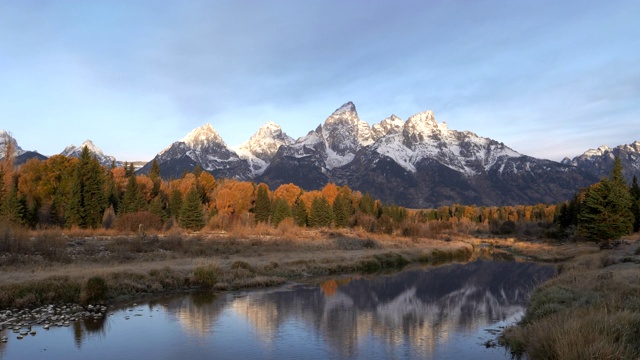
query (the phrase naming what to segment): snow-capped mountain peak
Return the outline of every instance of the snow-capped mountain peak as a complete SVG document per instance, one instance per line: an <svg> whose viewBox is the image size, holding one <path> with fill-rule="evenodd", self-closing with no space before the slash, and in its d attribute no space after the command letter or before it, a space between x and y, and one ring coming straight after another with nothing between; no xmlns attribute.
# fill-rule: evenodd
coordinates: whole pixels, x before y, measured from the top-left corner
<svg viewBox="0 0 640 360"><path fill-rule="evenodd" d="M86 147L95 158L99 161L101 165L106 166L110 166L116 161L115 157L111 156L105 155L103 151L96 145L91 140L87 139L79 146L71 145L66 147L60 154L69 157L75 157L79 158L81 154L84 147Z"/></svg>
<svg viewBox="0 0 640 360"><path fill-rule="evenodd" d="M595 149L590 149L582 154L571 159L567 158L561 160L563 164L575 166L596 175L601 178L609 175L615 159L617 157L621 160L623 167L623 173L626 179L629 181L640 173L640 141L635 141L629 144L620 145L613 148L603 145Z"/></svg>
<svg viewBox="0 0 640 360"><path fill-rule="evenodd" d="M210 123L204 125L193 130L179 141L183 142L191 148L195 150L199 150L208 145L212 143L217 143L226 147L226 144L218 133Z"/></svg>
<svg viewBox="0 0 640 360"><path fill-rule="evenodd" d="M371 129L372 129L372 133L375 140L376 140L388 134L401 132L404 126L405 122L394 114L393 113L390 117L383 120L378 124L374 124Z"/></svg>
<svg viewBox="0 0 640 360"><path fill-rule="evenodd" d="M583 155L588 156L601 156L610 151L612 150L608 147L609 146L603 145L595 149L590 149L583 154Z"/></svg>
<svg viewBox="0 0 640 360"><path fill-rule="evenodd" d="M252 172L259 175L266 169L271 159L282 145L289 145L294 143L294 139L284 133L279 125L271 121L269 121L262 126L249 140L243 143L235 150L241 158L250 161Z"/></svg>
<svg viewBox="0 0 640 360"><path fill-rule="evenodd" d="M355 105L351 102L347 102L340 107L329 116L322 127L322 136L326 143L327 155L326 164L328 169L342 166L348 163L353 159L354 155L360 148L372 144L374 140L370 126L365 122L359 119Z"/></svg>
<svg viewBox="0 0 640 360"><path fill-rule="evenodd" d="M5 154L3 153L5 148L5 139L8 139L13 146L15 151L14 155L16 156L20 155L25 152L20 146L18 146L17 140L11 136L11 134L2 129L0 129L0 158L4 157Z"/></svg>
<svg viewBox="0 0 640 360"><path fill-rule="evenodd" d="M341 106L333 112L331 116L337 116L345 114L353 114L353 115L357 116L357 113L355 105L353 102L349 101Z"/></svg>

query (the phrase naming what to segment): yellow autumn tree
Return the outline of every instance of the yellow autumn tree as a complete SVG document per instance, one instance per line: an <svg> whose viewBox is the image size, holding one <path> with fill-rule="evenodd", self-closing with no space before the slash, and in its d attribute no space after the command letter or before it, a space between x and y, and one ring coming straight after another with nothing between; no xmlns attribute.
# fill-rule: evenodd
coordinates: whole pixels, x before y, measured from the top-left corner
<svg viewBox="0 0 640 360"><path fill-rule="evenodd" d="M273 197L277 199L277 198L281 198L286 200L289 206L293 206L295 202L302 192L302 189L294 184L290 183L288 184L284 184L279 186L273 193Z"/></svg>

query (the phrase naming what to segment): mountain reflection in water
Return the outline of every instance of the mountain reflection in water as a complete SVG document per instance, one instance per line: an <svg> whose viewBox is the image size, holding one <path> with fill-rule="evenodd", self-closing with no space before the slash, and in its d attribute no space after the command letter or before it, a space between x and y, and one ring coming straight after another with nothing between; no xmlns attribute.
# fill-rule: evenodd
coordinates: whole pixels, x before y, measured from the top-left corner
<svg viewBox="0 0 640 360"><path fill-rule="evenodd" d="M468 264L453 264L405 271L389 275L339 277L325 280L316 285L295 285L273 289L216 294L202 293L169 297L145 304L114 311L103 322L76 322L72 327L75 350L50 347L47 353L52 358L125 358L129 355L144 358L258 358L508 358L503 349L485 349L482 345L486 327L497 327L504 320L522 313L531 288L554 273L553 267L519 262L476 261ZM27 352L24 341L15 345L15 354L5 353L8 359L19 358ZM63 328L47 334L59 337L56 344L65 342ZM39 341L39 335L27 341ZM4 358L1 346L0 359Z"/></svg>

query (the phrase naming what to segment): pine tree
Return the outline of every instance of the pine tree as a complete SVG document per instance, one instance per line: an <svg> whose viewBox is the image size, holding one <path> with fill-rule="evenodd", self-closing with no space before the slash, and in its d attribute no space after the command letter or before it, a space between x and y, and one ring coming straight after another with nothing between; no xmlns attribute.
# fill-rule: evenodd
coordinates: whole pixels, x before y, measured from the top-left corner
<svg viewBox="0 0 640 360"><path fill-rule="evenodd" d="M149 171L149 178L153 181L154 181L159 178L160 178L160 169L159 164L156 158L155 157L152 161L151 167Z"/></svg>
<svg viewBox="0 0 640 360"><path fill-rule="evenodd" d="M149 172L149 177L153 184L153 186L151 192L151 197L152 199L156 197L159 193L160 191L161 180L160 173L160 168L156 158L154 158L152 162L151 168Z"/></svg>
<svg viewBox="0 0 640 360"><path fill-rule="evenodd" d="M340 193L334 201L333 208L333 213L335 225L337 227L348 227L350 223L351 216L353 212L353 207L350 198L346 194Z"/></svg>
<svg viewBox="0 0 640 360"><path fill-rule="evenodd" d="M179 222L182 228L197 231L203 228L205 224L203 213L203 206L197 190L194 186L188 193L180 212Z"/></svg>
<svg viewBox="0 0 640 360"><path fill-rule="evenodd" d="M605 179L591 186L587 191L578 217L580 233L589 241L600 242L607 243L629 233L633 230L634 217L631 211L632 199L627 185L622 175L622 166L620 160L616 157L611 175L609 179Z"/></svg>
<svg viewBox="0 0 640 360"><path fill-rule="evenodd" d="M631 209L632 213L634 216L634 220L633 231L636 232L640 231L640 188L636 176L633 177L632 185L630 189L630 194L632 198L632 202Z"/></svg>
<svg viewBox="0 0 640 360"><path fill-rule="evenodd" d="M290 207L287 201L282 198L278 198L275 202L275 207L272 219L272 223L274 227L278 227L279 224L286 218L292 217L292 212Z"/></svg>
<svg viewBox="0 0 640 360"><path fill-rule="evenodd" d="M179 220L180 214L181 208L182 210L183 200L182 194L178 189L174 189L170 197L168 207L169 217L173 216L174 217Z"/></svg>
<svg viewBox="0 0 640 360"><path fill-rule="evenodd" d="M111 206L115 212L119 211L120 200L120 196L115 180L113 173L109 171L106 178L106 188L107 208Z"/></svg>
<svg viewBox="0 0 640 360"><path fill-rule="evenodd" d="M101 226L102 217L107 204L104 189L104 170L98 161L91 156L87 165L86 174L86 181L84 189L84 195L86 211L86 227L96 228Z"/></svg>
<svg viewBox="0 0 640 360"><path fill-rule="evenodd" d="M126 188L120 205L119 212L121 214L131 213L139 211L144 210L146 203L144 196L138 186L136 176L132 174L128 179Z"/></svg>
<svg viewBox="0 0 640 360"><path fill-rule="evenodd" d="M299 198L295 204L293 208L292 213L294 220L294 221L298 226L303 227L307 226L307 213L306 206L303 200Z"/></svg>
<svg viewBox="0 0 640 360"><path fill-rule="evenodd" d="M268 188L266 184L258 184L256 198L253 211L255 215L255 221L260 222L267 223L271 215L271 208L272 204L268 194Z"/></svg>
<svg viewBox="0 0 640 360"><path fill-rule="evenodd" d="M8 190L0 207L0 214L3 220L7 221L7 222L20 225L24 223L24 210L25 210L23 202L19 198L15 186L10 186Z"/></svg>
<svg viewBox="0 0 640 360"><path fill-rule="evenodd" d="M67 227L76 226L82 226L85 222L85 211L83 199L83 186L80 173L80 167L76 166L74 173L74 178L71 186L71 190L67 207L65 214L66 225Z"/></svg>
<svg viewBox="0 0 640 360"><path fill-rule="evenodd" d="M125 177L129 178L135 176L135 168L133 163L129 163L125 162L124 166L125 170Z"/></svg>
<svg viewBox="0 0 640 360"><path fill-rule="evenodd" d="M333 216L332 212L332 208L327 199L322 196L313 199L308 218L309 225L313 227L328 227L331 225Z"/></svg>
<svg viewBox="0 0 640 360"><path fill-rule="evenodd" d="M169 217L167 202L165 197L163 193L162 193L155 196L151 201L149 205L149 211L154 214L160 217L165 222Z"/></svg>
<svg viewBox="0 0 640 360"><path fill-rule="evenodd" d="M102 167L98 161L93 157L85 145L81 153L80 160L77 165L74 174L71 195L69 202L69 209L67 213L67 225L70 226L76 225L85 228L96 228L101 225L103 214L107 205L107 201L104 191L104 172Z"/></svg>
<svg viewBox="0 0 640 360"><path fill-rule="evenodd" d="M367 215L373 215L374 213L374 201L370 194L368 192L360 199L359 209L361 212Z"/></svg>

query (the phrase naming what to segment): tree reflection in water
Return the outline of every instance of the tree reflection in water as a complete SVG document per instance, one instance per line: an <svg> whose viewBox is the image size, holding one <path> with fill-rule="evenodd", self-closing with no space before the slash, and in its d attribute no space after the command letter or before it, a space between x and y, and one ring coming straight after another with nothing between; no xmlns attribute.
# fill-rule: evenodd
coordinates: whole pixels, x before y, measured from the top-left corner
<svg viewBox="0 0 640 360"><path fill-rule="evenodd" d="M227 295L197 306L195 298L185 298L175 313L185 328L204 336L215 326L216 319L223 310L229 309L252 326L261 342L268 344L276 340L284 322L291 321L303 324L305 328L321 336L325 343L344 357L354 357L364 342L374 339L389 349L403 347L416 356L429 357L438 345L447 343L452 333L474 332L488 325L505 319L523 310L527 302L529 292L535 284L554 274L554 268L529 263L509 262L477 261L468 264L453 264L425 269L408 270L397 274L366 277L345 277L323 281L317 286L296 286L292 289L267 290Z"/></svg>
<svg viewBox="0 0 640 360"><path fill-rule="evenodd" d="M345 276L324 280L316 284L293 285L277 288L216 294L206 293L167 296L148 303L115 309L104 319L73 322L72 333L76 349L65 348L69 332L62 328L15 343L8 347L0 345L0 357L10 359L23 358L51 339L61 339L46 351L48 356L58 354L60 358L109 358L135 354L139 358L175 357L190 358L218 357L223 358L464 358L496 358L496 353L485 353L478 337L486 328L522 312L532 286L554 274L553 267L520 262L506 262L478 260L467 264L454 264L407 270L395 274L363 276Z"/></svg>

